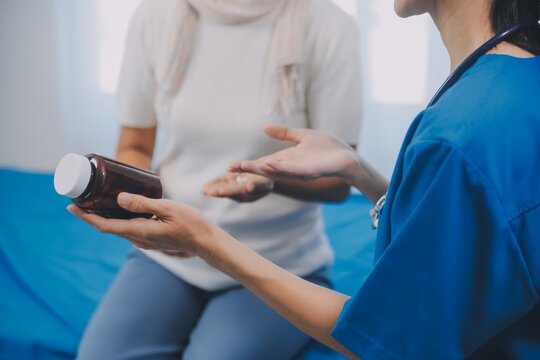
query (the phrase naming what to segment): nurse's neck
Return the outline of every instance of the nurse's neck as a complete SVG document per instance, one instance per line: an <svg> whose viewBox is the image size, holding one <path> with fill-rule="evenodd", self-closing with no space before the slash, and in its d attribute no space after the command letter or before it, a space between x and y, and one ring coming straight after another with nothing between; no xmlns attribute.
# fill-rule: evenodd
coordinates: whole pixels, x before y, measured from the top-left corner
<svg viewBox="0 0 540 360"><path fill-rule="evenodd" d="M443 41L450 57L451 71L453 71L475 50L493 36L491 29L489 18L489 7L491 2L487 0L456 0L452 1L435 1L435 6L430 13L441 35Z"/></svg>
<svg viewBox="0 0 540 360"><path fill-rule="evenodd" d="M435 1L434 8L429 12L441 34L442 39L450 56L451 72L455 70L467 57L489 39L494 36L491 26L490 20L491 0L454 0L452 1ZM533 55L515 46L505 42L488 52L489 53L502 54L519 57L529 57Z"/></svg>

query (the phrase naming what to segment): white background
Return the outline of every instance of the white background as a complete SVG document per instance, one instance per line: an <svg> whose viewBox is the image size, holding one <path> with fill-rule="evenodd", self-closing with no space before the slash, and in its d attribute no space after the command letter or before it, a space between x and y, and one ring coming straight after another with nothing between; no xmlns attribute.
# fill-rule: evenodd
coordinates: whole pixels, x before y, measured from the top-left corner
<svg viewBox="0 0 540 360"><path fill-rule="evenodd" d="M140 0L1 0L0 6L0 167L16 168L28 171L51 172L60 158L67 152L114 154L118 129L116 122L114 93L122 54L124 37L129 17ZM334 0L345 10L357 18L361 34L361 58L364 77L364 92L361 99L364 103L364 126L359 138L359 152L384 173L390 175L405 132L411 121L424 106L448 73L449 66L446 53L431 21L426 15L404 20L393 14L393 0Z"/></svg>

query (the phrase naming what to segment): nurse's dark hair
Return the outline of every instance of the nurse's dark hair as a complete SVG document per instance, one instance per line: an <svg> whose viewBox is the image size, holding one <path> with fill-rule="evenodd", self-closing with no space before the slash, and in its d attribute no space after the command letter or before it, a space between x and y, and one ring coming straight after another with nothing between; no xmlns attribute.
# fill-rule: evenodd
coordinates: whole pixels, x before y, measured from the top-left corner
<svg viewBox="0 0 540 360"><path fill-rule="evenodd" d="M506 30L520 21L533 14L540 15L540 0L493 0L491 11L491 20L493 31L496 34ZM536 24L510 38L508 41L513 44L536 55L540 55L540 25Z"/></svg>

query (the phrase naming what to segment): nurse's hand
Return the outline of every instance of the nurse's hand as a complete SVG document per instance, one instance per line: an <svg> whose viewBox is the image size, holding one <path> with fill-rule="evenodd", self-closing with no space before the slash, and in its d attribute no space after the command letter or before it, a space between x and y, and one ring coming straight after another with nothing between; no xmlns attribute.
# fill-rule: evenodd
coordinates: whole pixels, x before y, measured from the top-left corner
<svg viewBox="0 0 540 360"><path fill-rule="evenodd" d="M273 179L290 179L307 181L322 177L338 177L353 186L354 171L358 163L358 155L354 149L340 140L332 136L318 131L307 129L296 129L274 124L265 125L264 130L266 134L276 139L295 142L297 145L253 161L236 161L231 164L229 170L233 172L247 172L261 175Z"/></svg>
<svg viewBox="0 0 540 360"><path fill-rule="evenodd" d="M150 213L155 215L152 219L138 218L126 220L116 219L107 219L88 212L74 205L68 207L69 211L101 232L117 235L128 240L138 247L144 249L156 250L175 255L193 255L200 256L205 241L214 237L215 227L207 221L193 208L170 200L162 199L151 199L138 195L122 193L118 198L118 204L126 210L137 213Z"/></svg>
<svg viewBox="0 0 540 360"><path fill-rule="evenodd" d="M274 187L274 181L266 177L258 175L246 173L243 174L228 172L223 175L205 184L202 191L204 195L216 197L226 197L239 202L253 202L271 193Z"/></svg>
<svg viewBox="0 0 540 360"><path fill-rule="evenodd" d="M248 161L236 161L230 164L229 171L241 173L246 172L261 175L275 180L282 179L289 179L307 181L322 177L335 177L339 178L348 184L357 188L375 204L388 190L388 180L361 158L353 148L335 137L318 131L307 129L292 129L281 125L269 124L264 129L267 135L277 139L296 143L297 145L256 160Z"/></svg>

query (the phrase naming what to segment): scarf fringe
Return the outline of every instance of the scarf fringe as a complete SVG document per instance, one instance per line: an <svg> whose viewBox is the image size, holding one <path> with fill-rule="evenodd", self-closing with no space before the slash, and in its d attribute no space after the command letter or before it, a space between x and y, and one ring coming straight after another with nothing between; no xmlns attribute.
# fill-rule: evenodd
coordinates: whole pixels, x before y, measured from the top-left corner
<svg viewBox="0 0 540 360"><path fill-rule="evenodd" d="M306 35L307 12L308 0L247 0L243 1L225 0L178 0L175 7L165 25L165 38L156 65L155 74L158 85L162 93L158 100L164 107L168 116L170 105L170 101L179 90L188 70L197 24L197 12L211 10L214 14L221 14L225 21L233 23L242 23L249 19L253 20L275 10L277 6L281 6L280 13L273 30L269 53L269 65L275 69L273 113L286 116L305 105L305 85L303 69L303 52Z"/></svg>

